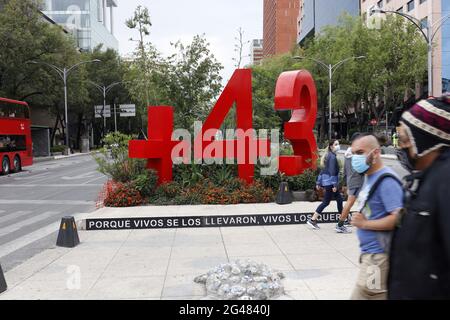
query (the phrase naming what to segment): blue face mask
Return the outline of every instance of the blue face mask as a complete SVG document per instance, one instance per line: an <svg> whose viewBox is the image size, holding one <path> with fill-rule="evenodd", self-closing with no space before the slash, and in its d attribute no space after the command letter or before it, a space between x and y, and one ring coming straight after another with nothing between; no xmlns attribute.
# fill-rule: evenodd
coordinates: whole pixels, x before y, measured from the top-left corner
<svg viewBox="0 0 450 320"><path fill-rule="evenodd" d="M353 155L352 158L352 168L357 172L360 174L363 174L367 172L370 168L370 167L367 163L367 156L365 155Z"/></svg>

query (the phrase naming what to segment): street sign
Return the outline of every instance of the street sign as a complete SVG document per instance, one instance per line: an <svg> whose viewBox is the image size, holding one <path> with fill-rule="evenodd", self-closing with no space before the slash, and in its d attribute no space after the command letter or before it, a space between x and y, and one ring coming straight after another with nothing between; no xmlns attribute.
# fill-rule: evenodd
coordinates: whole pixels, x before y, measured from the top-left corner
<svg viewBox="0 0 450 320"><path fill-rule="evenodd" d="M121 105L119 106L120 112L120 117L135 117L136 115L136 106L133 104L128 104L126 105Z"/></svg>
<svg viewBox="0 0 450 320"><path fill-rule="evenodd" d="M102 105L98 106L95 106L95 118L103 118L103 113L106 118L110 118L111 116L111 109L109 105L106 105L105 109L103 112L104 106Z"/></svg>

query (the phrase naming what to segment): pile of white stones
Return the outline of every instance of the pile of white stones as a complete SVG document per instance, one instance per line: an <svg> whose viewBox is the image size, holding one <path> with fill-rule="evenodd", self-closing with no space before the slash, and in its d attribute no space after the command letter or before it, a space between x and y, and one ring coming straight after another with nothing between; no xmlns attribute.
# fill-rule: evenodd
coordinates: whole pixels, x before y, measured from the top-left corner
<svg viewBox="0 0 450 320"><path fill-rule="evenodd" d="M273 271L268 265L249 260L245 261L238 260L234 262L220 265L211 270L206 274L199 276L194 279L195 283L206 284L207 298L217 300L263 300L276 299L284 294L284 287L280 281L286 277L280 272Z"/></svg>

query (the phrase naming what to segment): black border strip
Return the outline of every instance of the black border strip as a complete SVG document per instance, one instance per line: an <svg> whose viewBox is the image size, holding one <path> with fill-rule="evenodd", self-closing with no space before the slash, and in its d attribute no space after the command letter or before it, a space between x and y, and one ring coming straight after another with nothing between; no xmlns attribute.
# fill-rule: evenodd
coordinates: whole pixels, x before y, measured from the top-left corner
<svg viewBox="0 0 450 320"><path fill-rule="evenodd" d="M313 213L279 213L275 214L266 214L215 216L189 216L155 217L121 218L89 219L85 220L86 231L115 230L131 230L154 229L199 228L236 227L268 226L285 225L295 225L306 224L308 218L312 217ZM340 217L339 213L323 213L319 221L323 223L336 223Z"/></svg>

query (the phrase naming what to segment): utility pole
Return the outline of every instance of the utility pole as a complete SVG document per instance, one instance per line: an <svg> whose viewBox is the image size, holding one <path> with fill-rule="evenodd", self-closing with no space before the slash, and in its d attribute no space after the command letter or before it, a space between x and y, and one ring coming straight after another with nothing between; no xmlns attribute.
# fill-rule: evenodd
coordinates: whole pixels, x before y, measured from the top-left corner
<svg viewBox="0 0 450 320"><path fill-rule="evenodd" d="M36 64L41 64L49 67L56 71L63 81L64 87L64 94L65 116L65 142L66 146L70 151L69 138L69 132L68 109L68 97L67 82L69 74L75 69L84 64L91 63L102 62L98 59L87 61L81 62L69 67L60 68L54 65L45 62L35 61L30 61L27 63Z"/></svg>

